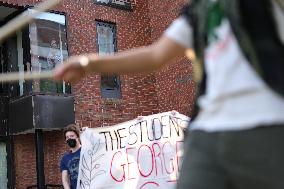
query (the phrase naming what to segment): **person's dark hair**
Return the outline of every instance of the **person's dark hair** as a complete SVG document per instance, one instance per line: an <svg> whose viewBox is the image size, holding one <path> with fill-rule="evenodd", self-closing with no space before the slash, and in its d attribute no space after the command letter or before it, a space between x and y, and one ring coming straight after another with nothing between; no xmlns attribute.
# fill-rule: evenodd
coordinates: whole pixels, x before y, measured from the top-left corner
<svg viewBox="0 0 284 189"><path fill-rule="evenodd" d="M66 139L66 133L70 131L72 131L77 135L78 139L80 135L80 130L77 125L73 124L69 124L68 126L67 124L67 128L66 126L63 131L64 139Z"/></svg>

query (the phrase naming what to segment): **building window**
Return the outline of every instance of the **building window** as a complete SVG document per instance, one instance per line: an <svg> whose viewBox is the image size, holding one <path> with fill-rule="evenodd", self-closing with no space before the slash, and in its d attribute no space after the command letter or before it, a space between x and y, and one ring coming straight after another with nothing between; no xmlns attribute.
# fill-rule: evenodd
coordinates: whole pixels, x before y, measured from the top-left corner
<svg viewBox="0 0 284 189"><path fill-rule="evenodd" d="M29 25L30 49L30 56L31 72L38 72L50 70L54 69L57 65L62 63L68 57L67 40L67 33L66 29L65 16L60 14L50 13L42 13L36 18L34 22ZM33 92L48 93L70 93L70 85L63 82L56 82L52 80L44 79L39 81L33 81Z"/></svg>
<svg viewBox="0 0 284 189"><path fill-rule="evenodd" d="M116 8L128 10L131 10L131 0L96 0L94 1L98 4L100 4L113 7Z"/></svg>
<svg viewBox="0 0 284 189"><path fill-rule="evenodd" d="M97 30L97 39L98 51L100 55L107 54L111 54L115 52L116 52L116 28L115 24L113 24L102 22L97 22L96 26ZM108 74L106 75L101 75L101 94L103 98L121 98L121 89L120 80L118 75L114 75Z"/></svg>
<svg viewBox="0 0 284 189"><path fill-rule="evenodd" d="M7 161L7 157L6 144L4 142L0 142L0 178L1 188L6 188L8 185L8 176L7 178L8 173L8 169L7 165L8 165Z"/></svg>
<svg viewBox="0 0 284 189"><path fill-rule="evenodd" d="M26 27L21 30L17 31L15 35L13 35L0 44L0 73L15 72L19 72L19 76L25 72L39 72L53 69L57 64L61 64L68 56L66 23L64 15L53 13L42 13L36 17L33 23L31 23ZM20 79L19 82L5 83L0 82L0 93L8 96L12 98L17 98L20 96L30 95L34 93L45 93L54 94L71 93L71 87L69 84L62 82L56 82L52 80L32 80L34 81ZM33 11L32 9L28 9L29 13ZM10 16L9 19L5 19L5 21L10 21Z"/></svg>

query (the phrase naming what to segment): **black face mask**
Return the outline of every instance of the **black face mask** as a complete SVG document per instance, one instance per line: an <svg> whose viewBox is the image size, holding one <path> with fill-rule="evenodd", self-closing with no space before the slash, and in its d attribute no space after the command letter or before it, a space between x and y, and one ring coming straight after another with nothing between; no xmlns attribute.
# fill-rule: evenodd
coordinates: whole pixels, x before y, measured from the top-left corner
<svg viewBox="0 0 284 189"><path fill-rule="evenodd" d="M70 148L74 148L75 147L77 142L76 139L69 139L68 138L67 143Z"/></svg>

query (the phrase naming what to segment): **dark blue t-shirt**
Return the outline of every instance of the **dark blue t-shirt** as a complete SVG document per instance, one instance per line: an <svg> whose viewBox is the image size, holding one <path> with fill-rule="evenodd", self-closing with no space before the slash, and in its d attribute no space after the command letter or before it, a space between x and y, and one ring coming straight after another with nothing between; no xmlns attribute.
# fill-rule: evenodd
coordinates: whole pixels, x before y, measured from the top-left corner
<svg viewBox="0 0 284 189"><path fill-rule="evenodd" d="M79 164L81 148L80 149L73 153L70 152L65 154L64 155L61 160L60 167L61 173L63 170L67 170L70 177L70 179L71 189L76 189L77 183L78 174L79 170Z"/></svg>

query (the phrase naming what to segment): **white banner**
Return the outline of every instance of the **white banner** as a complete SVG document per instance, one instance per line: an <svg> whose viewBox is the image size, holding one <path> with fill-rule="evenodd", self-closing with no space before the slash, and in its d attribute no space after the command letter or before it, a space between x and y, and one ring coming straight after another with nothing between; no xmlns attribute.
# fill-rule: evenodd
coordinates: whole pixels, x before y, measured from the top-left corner
<svg viewBox="0 0 284 189"><path fill-rule="evenodd" d="M166 189L171 189L175 187L178 174L180 169L182 153L182 149L184 136L184 130L187 126L189 121L188 117L178 113L167 112L144 117L140 119L136 119L110 127L97 128L93 129L87 129L82 133L81 138L82 145L78 179L77 189L155 189L159 188Z"/></svg>

